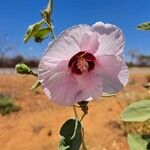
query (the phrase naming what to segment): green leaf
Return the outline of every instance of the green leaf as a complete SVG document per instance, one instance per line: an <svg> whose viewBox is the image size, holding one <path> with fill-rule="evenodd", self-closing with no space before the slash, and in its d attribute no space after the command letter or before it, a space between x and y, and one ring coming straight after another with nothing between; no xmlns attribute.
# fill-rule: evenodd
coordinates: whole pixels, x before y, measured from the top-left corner
<svg viewBox="0 0 150 150"><path fill-rule="evenodd" d="M48 4L46 9L43 9L43 11L41 11L41 14L44 20L48 22L49 22L52 15L53 5L53 0L49 0Z"/></svg>
<svg viewBox="0 0 150 150"><path fill-rule="evenodd" d="M143 30L150 30L150 22L146 22L144 23L143 23L137 26L138 29Z"/></svg>
<svg viewBox="0 0 150 150"><path fill-rule="evenodd" d="M148 144L148 142L145 138L144 140L140 134L128 134L127 139L130 149L131 150L148 150L147 146Z"/></svg>
<svg viewBox="0 0 150 150"><path fill-rule="evenodd" d="M50 35L52 39L55 39L55 36L53 28L54 29L52 18L53 4L53 0L49 0L47 7L47 8L42 10L41 13L42 17L44 21L51 30L50 31L51 34Z"/></svg>
<svg viewBox="0 0 150 150"><path fill-rule="evenodd" d="M61 128L60 133L60 134L62 138L60 141L59 146L59 150L79 150L81 145L82 140L81 127L81 123L76 119L70 119L66 121Z"/></svg>
<svg viewBox="0 0 150 150"><path fill-rule="evenodd" d="M61 139L59 143L59 150L67 150L71 147L68 145L69 146L65 146L65 138L63 137L61 137Z"/></svg>
<svg viewBox="0 0 150 150"><path fill-rule="evenodd" d="M52 15L53 5L53 0L49 0L46 10L50 15L51 16Z"/></svg>
<svg viewBox="0 0 150 150"><path fill-rule="evenodd" d="M140 100L142 101L135 102L127 106L123 112L121 113L120 117L122 121L130 122L131 121L145 121L149 119L150 119L150 100Z"/></svg>
<svg viewBox="0 0 150 150"><path fill-rule="evenodd" d="M147 145L147 150L150 150L150 140Z"/></svg>
<svg viewBox="0 0 150 150"><path fill-rule="evenodd" d="M43 28L36 32L36 34L34 36L36 42L42 42L48 35L51 31L51 30L48 26L47 28Z"/></svg>
<svg viewBox="0 0 150 150"><path fill-rule="evenodd" d="M40 86L41 84L39 80L38 80L32 85L31 90L34 90Z"/></svg>
<svg viewBox="0 0 150 150"><path fill-rule="evenodd" d="M44 20L41 21L29 26L26 33L24 37L24 43L28 42L28 40L32 38L33 36L34 38L34 36L39 30L44 22L42 21Z"/></svg>
<svg viewBox="0 0 150 150"><path fill-rule="evenodd" d="M150 140L150 135L142 135L142 139L147 141L149 144Z"/></svg>
<svg viewBox="0 0 150 150"><path fill-rule="evenodd" d="M116 94L114 93L104 93L103 92L102 97L109 97L116 96Z"/></svg>

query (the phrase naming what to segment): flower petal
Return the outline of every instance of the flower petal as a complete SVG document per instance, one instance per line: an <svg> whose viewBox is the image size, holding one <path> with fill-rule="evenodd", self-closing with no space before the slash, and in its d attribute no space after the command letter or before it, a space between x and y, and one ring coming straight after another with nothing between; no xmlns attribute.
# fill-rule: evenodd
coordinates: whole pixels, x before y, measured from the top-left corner
<svg viewBox="0 0 150 150"><path fill-rule="evenodd" d="M90 32L91 28L90 26L86 25L80 25L76 26L72 26L74 27L68 29L63 32L54 40L50 43L43 56L41 60L40 65L43 64L48 67L51 66L53 67L57 65L60 61L67 60L68 60L74 55L80 51L80 49L79 45L83 36L85 32Z"/></svg>
<svg viewBox="0 0 150 150"><path fill-rule="evenodd" d="M119 73L118 77L120 81L124 86L128 83L129 77L129 70L126 64L123 62L122 65L121 71Z"/></svg>
<svg viewBox="0 0 150 150"><path fill-rule="evenodd" d="M75 94L76 96L77 90L77 83L75 79L76 78L74 78L70 75L66 73L62 72L61 73L57 73L53 75L53 77L47 79L45 86L44 84L43 87L45 92L49 98L50 98L55 102L58 104L63 105L69 106L70 105L74 105L75 102L76 104Z"/></svg>
<svg viewBox="0 0 150 150"><path fill-rule="evenodd" d="M48 71L50 70L44 71L46 70L42 71L42 69L39 73L39 79L45 92L48 97L58 104L68 106L73 105L77 102L84 101L88 99L90 97L95 98L101 95L102 91L102 84L100 79L98 75L97 77L96 71L92 71L89 73L88 73L81 75L75 75L69 72L70 71L66 69L66 66L68 61L62 61L57 65L53 71Z"/></svg>
<svg viewBox="0 0 150 150"><path fill-rule="evenodd" d="M118 92L123 88L123 85L120 80L118 76L120 71L121 71L122 68L121 67L119 63L118 62L118 58L117 60L116 56L112 55L103 55L98 57L97 56L97 60L99 65L99 74L101 78L103 85L103 92L107 93L111 93ZM120 72L120 78L122 77Z"/></svg>
<svg viewBox="0 0 150 150"><path fill-rule="evenodd" d="M99 35L99 41L100 45L98 51L95 53L98 55L114 55L123 57L122 56L125 40L124 42L124 36L122 32L119 28L114 25L109 24L105 24L101 22L96 22L98 23L95 23L92 27L93 32L97 32Z"/></svg>
<svg viewBox="0 0 150 150"><path fill-rule="evenodd" d="M39 80L41 83L45 93L46 93L47 96L58 104L63 105L73 105L75 102L76 101L75 96L77 92L77 83L76 79L72 76L71 75L68 69L68 61L62 61L52 70L45 70L39 69Z"/></svg>
<svg viewBox="0 0 150 150"><path fill-rule="evenodd" d="M89 36L86 32L83 36L81 41L80 46L81 51L86 51L93 54L97 51L99 46L98 37L97 33L93 33L90 35Z"/></svg>
<svg viewBox="0 0 150 150"><path fill-rule="evenodd" d="M81 40L80 45L80 49L81 51L85 51L87 48L88 43L90 39L90 35L88 33L84 33L84 34Z"/></svg>
<svg viewBox="0 0 150 150"><path fill-rule="evenodd" d="M95 68L95 70L90 72L84 73L81 75L80 76L76 75L76 80L78 81L78 85L80 90L78 94L77 93L76 98L79 102L80 101L86 100L91 97L93 98L97 98L102 95L102 90L103 92L101 79L99 75L98 73L97 75L97 71Z"/></svg>
<svg viewBox="0 0 150 150"><path fill-rule="evenodd" d="M46 82L46 79L51 77L52 76L57 73L63 72L67 72L68 68L68 61L67 60L65 61L58 62L60 63L58 64L54 67L53 67L50 65L49 67L45 66L41 63L39 66L38 71L38 77L40 82L42 83L44 79Z"/></svg>

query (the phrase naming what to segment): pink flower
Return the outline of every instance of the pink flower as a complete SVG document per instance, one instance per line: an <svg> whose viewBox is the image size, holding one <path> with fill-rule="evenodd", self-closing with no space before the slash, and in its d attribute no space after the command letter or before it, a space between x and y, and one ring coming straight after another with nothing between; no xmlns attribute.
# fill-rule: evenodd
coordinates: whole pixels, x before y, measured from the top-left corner
<svg viewBox="0 0 150 150"><path fill-rule="evenodd" d="M123 60L124 37L122 32L119 28L114 25L109 24L105 24L101 22L98 22L92 26L84 25L80 25L74 26L68 29L63 32L54 40L50 43L43 56L40 62L38 70L39 72L39 79L45 92L48 97L57 103L61 105L73 105L77 102L84 101L90 98L94 99L102 95L102 92L111 93L117 92L121 90L128 81L128 69Z"/></svg>

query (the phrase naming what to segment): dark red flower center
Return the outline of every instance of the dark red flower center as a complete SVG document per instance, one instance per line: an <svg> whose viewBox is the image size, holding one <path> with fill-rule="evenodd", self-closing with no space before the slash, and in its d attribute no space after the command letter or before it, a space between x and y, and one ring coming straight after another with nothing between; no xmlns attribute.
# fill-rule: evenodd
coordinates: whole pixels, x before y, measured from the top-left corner
<svg viewBox="0 0 150 150"><path fill-rule="evenodd" d="M74 55L70 60L68 64L68 67L71 68L71 71L76 74L80 75L84 72L89 72L94 69L95 65L95 61L96 59L94 55L85 51L80 51L80 52Z"/></svg>

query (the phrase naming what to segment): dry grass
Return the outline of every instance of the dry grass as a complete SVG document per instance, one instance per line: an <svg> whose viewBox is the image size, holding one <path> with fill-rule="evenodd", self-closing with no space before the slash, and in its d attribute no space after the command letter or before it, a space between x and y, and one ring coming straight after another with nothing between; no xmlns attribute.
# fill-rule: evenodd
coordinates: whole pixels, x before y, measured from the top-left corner
<svg viewBox="0 0 150 150"><path fill-rule="evenodd" d="M62 107L48 101L47 97L44 94L41 89L35 92L28 91L34 82L35 78L29 76L25 78L19 75L6 75L0 75L0 92L10 93L12 96L22 108L22 111L17 113L4 116L0 116L0 147L4 150L57 150L58 141L59 137L59 130L63 122L67 119L74 116L73 112L71 107ZM126 140L125 134L120 122L119 121L119 115L123 108L132 102L145 98L149 98L149 94L148 89L141 86L149 80L148 76L149 72L144 70L139 73L136 69L131 71L130 81L132 81L128 86L114 97L108 98L100 98L100 100L97 100L90 103L88 116L86 116L83 123L85 128L86 140L88 150L129 150Z"/></svg>

